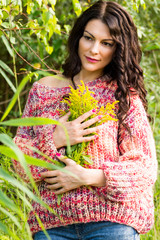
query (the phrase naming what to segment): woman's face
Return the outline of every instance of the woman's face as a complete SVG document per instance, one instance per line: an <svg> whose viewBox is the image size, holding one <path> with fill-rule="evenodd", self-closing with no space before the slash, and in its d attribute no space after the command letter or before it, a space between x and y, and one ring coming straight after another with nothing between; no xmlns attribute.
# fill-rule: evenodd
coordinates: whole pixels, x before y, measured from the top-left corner
<svg viewBox="0 0 160 240"><path fill-rule="evenodd" d="M78 53L81 60L81 62L82 66L81 71L94 72L100 75L102 74L104 67L110 63L113 57L114 53L116 49L116 45L112 38L110 34L109 29L102 21L97 19L92 19L94 20L89 21L86 26L82 37L80 38L79 43Z"/></svg>

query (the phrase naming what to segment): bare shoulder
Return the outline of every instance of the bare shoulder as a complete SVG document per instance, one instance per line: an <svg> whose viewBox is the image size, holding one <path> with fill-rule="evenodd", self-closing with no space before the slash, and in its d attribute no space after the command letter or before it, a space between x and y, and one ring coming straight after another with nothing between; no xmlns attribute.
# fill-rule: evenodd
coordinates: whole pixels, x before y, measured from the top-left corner
<svg viewBox="0 0 160 240"><path fill-rule="evenodd" d="M55 88L67 87L71 85L71 83L70 79L69 79L62 75L59 74L57 75L44 77L39 80L38 79L38 83L39 83L46 86L50 87Z"/></svg>

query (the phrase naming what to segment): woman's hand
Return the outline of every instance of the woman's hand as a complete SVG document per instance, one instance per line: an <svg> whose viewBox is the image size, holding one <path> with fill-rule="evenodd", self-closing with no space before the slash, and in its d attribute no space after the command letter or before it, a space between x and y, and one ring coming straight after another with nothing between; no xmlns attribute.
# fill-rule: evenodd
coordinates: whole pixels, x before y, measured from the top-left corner
<svg viewBox="0 0 160 240"><path fill-rule="evenodd" d="M47 184L48 182L47 188L53 190L55 194L62 194L66 192L80 187L84 185L87 185L101 187L105 186L106 182L105 176L103 170L99 169L87 169L79 165L74 161L61 155L58 153L57 157L67 165L63 168L69 172L65 172L57 170L44 172L41 173L41 177Z"/></svg>
<svg viewBox="0 0 160 240"><path fill-rule="evenodd" d="M72 160L65 157L61 155L63 157L57 157L67 165L63 168L63 169L69 172L58 171L60 170L49 171L41 173L41 177L45 179L42 179L49 185L46 187L53 190L55 194L61 194L68 191L79 187L85 184L83 176L83 173L85 169L81 166L77 164Z"/></svg>
<svg viewBox="0 0 160 240"><path fill-rule="evenodd" d="M97 132L98 126L97 127L87 128L89 127L93 124L100 120L102 116L97 116L87 121L85 121L87 118L96 113L94 109L92 110L87 112L82 115L76 119L72 121L67 121L70 115L70 112L65 115L59 119L59 122L63 124L66 128L69 136L70 144L73 145L83 142L86 142L94 140L97 136L98 135L86 136L86 135ZM62 127L58 125L57 125L54 132L53 133L54 141L57 149L61 147L67 146L67 143L66 136Z"/></svg>

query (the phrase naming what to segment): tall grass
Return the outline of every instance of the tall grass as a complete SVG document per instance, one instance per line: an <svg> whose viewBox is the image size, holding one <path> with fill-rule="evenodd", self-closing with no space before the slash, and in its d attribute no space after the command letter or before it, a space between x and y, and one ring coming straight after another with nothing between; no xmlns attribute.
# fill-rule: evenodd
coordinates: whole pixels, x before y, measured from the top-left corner
<svg viewBox="0 0 160 240"><path fill-rule="evenodd" d="M58 169L64 171L61 167L57 166L53 163L51 163L38 159L28 156L22 153L20 149L16 146L11 137L6 133L5 128L1 127L0 130L0 142L4 145L0 145L0 211L0 239L19 240L25 239L26 240L31 240L32 238L27 221L28 213L31 209L31 199L41 204L50 211L55 214L54 210L52 209L41 200L36 184L33 179L29 169L28 164L30 164L53 170ZM3 121L7 116L13 107L16 102L18 98L20 93L26 84L29 79L34 75L31 73L24 78L15 92L11 101L2 117L0 124L2 126L31 126L35 125L56 124L61 124L54 120L43 118L25 118L7 121ZM12 158L20 162L24 169L24 170L30 181L30 185L27 185L13 170L11 158ZM68 151L70 151L69 141L66 129L64 129L68 143ZM43 225L37 215L37 219L41 225L43 230ZM49 240L50 238L44 228L44 232ZM35 193L33 195L33 188Z"/></svg>

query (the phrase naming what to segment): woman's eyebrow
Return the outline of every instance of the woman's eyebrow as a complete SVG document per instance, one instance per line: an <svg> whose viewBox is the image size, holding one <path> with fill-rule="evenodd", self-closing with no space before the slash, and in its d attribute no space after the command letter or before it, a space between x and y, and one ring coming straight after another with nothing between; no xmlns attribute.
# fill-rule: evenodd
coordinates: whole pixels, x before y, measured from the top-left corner
<svg viewBox="0 0 160 240"><path fill-rule="evenodd" d="M93 35L89 32L86 30L83 31L86 32L92 36L94 38L95 38L94 35Z"/></svg>
<svg viewBox="0 0 160 240"><path fill-rule="evenodd" d="M86 32L92 36L92 38L95 38L93 34L92 34L86 30L83 31ZM115 41L112 39L102 39L105 41Z"/></svg>

